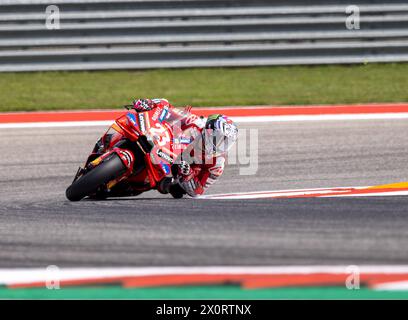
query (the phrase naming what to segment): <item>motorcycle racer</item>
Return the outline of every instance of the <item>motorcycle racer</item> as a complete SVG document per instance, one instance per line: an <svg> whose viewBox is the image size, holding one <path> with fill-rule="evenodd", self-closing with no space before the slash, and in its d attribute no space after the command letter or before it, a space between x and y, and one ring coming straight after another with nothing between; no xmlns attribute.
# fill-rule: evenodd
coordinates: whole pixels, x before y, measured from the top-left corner
<svg viewBox="0 0 408 320"><path fill-rule="evenodd" d="M168 109L170 118L172 112L182 117L178 119L181 131L178 139L186 144L180 159L172 167L173 178L165 178L159 184L158 191L162 193L169 193L175 198L180 198L185 194L195 197L204 193L223 173L225 164L225 158L228 151L237 140L238 129L234 122L224 115L218 114L210 115L206 120L202 117L190 113L184 114L174 107L165 99L141 99L133 101L133 109L137 112L143 112L152 110L156 108L163 110Z"/></svg>

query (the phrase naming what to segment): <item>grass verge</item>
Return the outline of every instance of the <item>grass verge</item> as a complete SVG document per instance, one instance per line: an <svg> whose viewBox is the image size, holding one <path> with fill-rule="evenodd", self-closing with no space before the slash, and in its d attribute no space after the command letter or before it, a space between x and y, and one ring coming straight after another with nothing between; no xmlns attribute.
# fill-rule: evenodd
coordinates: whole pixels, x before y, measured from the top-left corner
<svg viewBox="0 0 408 320"><path fill-rule="evenodd" d="M400 102L408 102L408 64L376 64L341 66L302 66L231 68L212 68L165 70L131 71L61 72L0 73L0 111L23 111L69 109L114 108L129 103L133 98L146 97L164 97L177 106L189 104L196 106L261 105L322 104L357 103Z"/></svg>
<svg viewBox="0 0 408 320"><path fill-rule="evenodd" d="M124 288L116 286L108 286L104 287L77 287L63 288L59 290L49 290L45 288L21 289L14 289L0 288L0 299L246 299L313 299L408 299L408 292L404 291L376 291L365 288L357 290L349 290L343 287L317 287L295 288L284 288L268 289L246 290L236 286L169 287L157 288Z"/></svg>

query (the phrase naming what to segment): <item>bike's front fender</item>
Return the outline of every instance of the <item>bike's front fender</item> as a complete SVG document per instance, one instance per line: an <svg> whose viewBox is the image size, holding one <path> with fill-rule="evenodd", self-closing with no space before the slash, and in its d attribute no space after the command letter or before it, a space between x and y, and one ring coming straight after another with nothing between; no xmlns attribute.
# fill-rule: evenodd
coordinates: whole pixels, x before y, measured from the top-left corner
<svg viewBox="0 0 408 320"><path fill-rule="evenodd" d="M99 165L106 159L111 157L113 153L116 154L127 169L125 173L113 180L108 183L107 188L110 189L119 182L131 175L133 170L134 162L134 156L132 152L128 150L119 148L115 148L110 151L98 157L92 161L87 165L87 169L90 170Z"/></svg>

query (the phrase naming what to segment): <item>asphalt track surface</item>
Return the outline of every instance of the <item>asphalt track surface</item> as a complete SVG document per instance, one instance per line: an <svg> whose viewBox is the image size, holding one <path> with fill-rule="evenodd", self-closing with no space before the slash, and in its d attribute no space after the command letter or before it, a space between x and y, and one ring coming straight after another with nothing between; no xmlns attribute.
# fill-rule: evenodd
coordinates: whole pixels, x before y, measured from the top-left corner
<svg viewBox="0 0 408 320"><path fill-rule="evenodd" d="M273 265L408 264L408 198L404 196L344 198L230 200L175 200L155 192L146 193L134 198L113 199L104 201L84 201L73 203L67 201L64 194L77 168L81 164L104 128L90 127L86 128L0 129L0 267L45 267L49 265L68 266L196 266L219 265ZM241 124L241 128L259 128L259 167L256 175L239 176L239 164L228 167L222 179L210 189L210 193L221 193L321 187L366 186L408 180L408 122L404 120L368 120L362 121L338 121Z"/></svg>

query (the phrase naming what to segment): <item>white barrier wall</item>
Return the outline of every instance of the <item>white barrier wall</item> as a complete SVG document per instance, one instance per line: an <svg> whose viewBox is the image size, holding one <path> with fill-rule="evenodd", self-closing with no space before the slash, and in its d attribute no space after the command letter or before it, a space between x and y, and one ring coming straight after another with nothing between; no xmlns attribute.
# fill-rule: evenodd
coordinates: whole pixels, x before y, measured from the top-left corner
<svg viewBox="0 0 408 320"><path fill-rule="evenodd" d="M176 0L170 1L114 0L1 0L0 5L0 71L77 70L163 68L308 64L352 63L408 61L408 1L381 1L367 0L353 1L353 6L348 5L350 1L276 1Z"/></svg>

